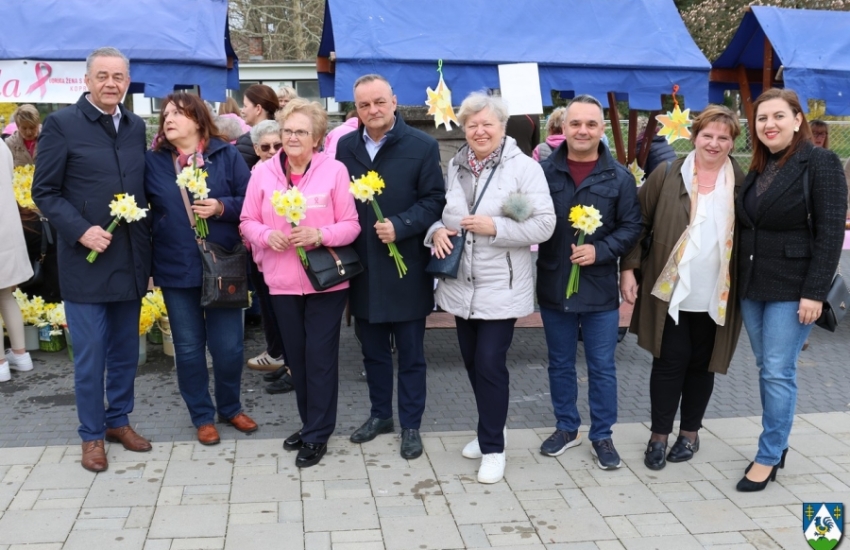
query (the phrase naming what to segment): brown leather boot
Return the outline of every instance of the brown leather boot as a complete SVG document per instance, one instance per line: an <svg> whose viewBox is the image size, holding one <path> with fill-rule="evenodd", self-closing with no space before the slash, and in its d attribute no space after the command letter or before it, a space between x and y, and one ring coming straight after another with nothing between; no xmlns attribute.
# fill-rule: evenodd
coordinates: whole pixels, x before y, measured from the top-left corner
<svg viewBox="0 0 850 550"><path fill-rule="evenodd" d="M86 469L95 473L107 470L108 464L105 452L104 440L93 440L82 442L82 456L81 465Z"/></svg>

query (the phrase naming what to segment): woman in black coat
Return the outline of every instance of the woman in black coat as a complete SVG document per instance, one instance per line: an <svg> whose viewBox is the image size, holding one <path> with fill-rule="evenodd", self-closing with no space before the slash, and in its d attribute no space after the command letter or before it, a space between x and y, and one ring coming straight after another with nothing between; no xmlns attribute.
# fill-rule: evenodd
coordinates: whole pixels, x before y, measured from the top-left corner
<svg viewBox="0 0 850 550"><path fill-rule="evenodd" d="M741 313L759 369L759 388L763 407L762 430L756 456L737 486L738 491L761 491L776 477L777 469L784 466L797 398L796 363L802 346L820 315L839 261L843 242L847 190L840 161L834 152L811 145L811 132L796 94L790 89L769 89L754 102L756 143L750 171L736 200L736 210L740 239L738 258L738 294L741 299Z"/></svg>

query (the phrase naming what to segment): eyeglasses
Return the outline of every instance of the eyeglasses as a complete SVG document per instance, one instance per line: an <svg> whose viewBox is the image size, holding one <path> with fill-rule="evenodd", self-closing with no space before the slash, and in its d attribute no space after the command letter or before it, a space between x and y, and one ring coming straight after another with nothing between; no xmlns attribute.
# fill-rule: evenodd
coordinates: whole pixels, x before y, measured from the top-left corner
<svg viewBox="0 0 850 550"><path fill-rule="evenodd" d="M302 129L296 130L295 131L288 129L283 129L282 134L284 138L290 138L294 135L299 139L303 139L310 135L310 132Z"/></svg>
<svg viewBox="0 0 850 550"><path fill-rule="evenodd" d="M280 150L281 149L283 145L280 141L276 143L272 144L265 143L267 144L261 144L259 147L261 151L265 153L269 152L272 147L273 147L275 152Z"/></svg>

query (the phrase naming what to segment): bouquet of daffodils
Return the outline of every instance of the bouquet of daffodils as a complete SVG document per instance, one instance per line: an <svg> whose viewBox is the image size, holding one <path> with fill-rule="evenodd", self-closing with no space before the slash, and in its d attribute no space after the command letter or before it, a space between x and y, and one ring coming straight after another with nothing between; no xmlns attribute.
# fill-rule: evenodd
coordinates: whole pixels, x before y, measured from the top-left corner
<svg viewBox="0 0 850 550"><path fill-rule="evenodd" d="M136 203L134 196L127 194L117 194L115 200L111 201L109 205L110 209L110 215L115 218L105 230L111 234L122 220L128 223L137 221L143 219L146 215L148 209L139 208ZM93 250L87 255L86 259L89 263L93 263L97 258L99 253Z"/></svg>
<svg viewBox="0 0 850 550"><path fill-rule="evenodd" d="M192 162L188 165L178 174L176 182L179 187L184 188L192 194L194 200L203 200L209 198L209 190L206 184L207 172L202 169L204 162L202 154L199 152L192 155ZM196 225L195 230L197 238L206 238L209 233L207 221L195 214L195 219ZM203 144L198 149L202 150Z"/></svg>
<svg viewBox="0 0 850 550"><path fill-rule="evenodd" d="M12 293L21 311L24 324L31 326L40 326L44 314L45 302L40 296L33 296L30 300L29 296L18 288Z"/></svg>
<svg viewBox="0 0 850 550"><path fill-rule="evenodd" d="M31 193L34 171L34 165L30 165L19 166L14 169L13 184L13 190L16 201L23 208L36 209Z"/></svg>
<svg viewBox="0 0 850 550"><path fill-rule="evenodd" d="M381 193L385 186L384 181L378 173L374 171L370 171L362 177L355 179L352 175L352 182L349 189L356 199L366 203L371 202L379 222L384 223L385 219L374 196ZM400 279L407 273L407 268L399 251L395 243L388 243L389 251L389 255L394 259Z"/></svg>
<svg viewBox="0 0 850 550"><path fill-rule="evenodd" d="M586 235L594 233L598 228L602 226L601 214L597 209L592 206L586 206L578 205L571 208L569 215L569 220L577 231L578 237L577 246L583 245L585 240ZM573 263L566 291L566 297L569 298L578 292L579 284L580 266Z"/></svg>
<svg viewBox="0 0 850 550"><path fill-rule="evenodd" d="M139 324L139 336L149 333L158 319L167 315L164 301L161 290L162 289L156 288L147 293L142 299Z"/></svg>
<svg viewBox="0 0 850 550"><path fill-rule="evenodd" d="M301 191L293 186L286 191L275 190L272 195L271 202L277 215L283 217L290 223L292 227L296 227L303 220L306 215L306 201ZM307 268L309 264L304 247L298 246L296 250L299 257L304 267Z"/></svg>
<svg viewBox="0 0 850 550"><path fill-rule="evenodd" d="M62 334L62 329L67 326L64 306L64 302L60 303L49 303L45 305L42 321L38 326L41 327L50 325L50 336L56 336Z"/></svg>

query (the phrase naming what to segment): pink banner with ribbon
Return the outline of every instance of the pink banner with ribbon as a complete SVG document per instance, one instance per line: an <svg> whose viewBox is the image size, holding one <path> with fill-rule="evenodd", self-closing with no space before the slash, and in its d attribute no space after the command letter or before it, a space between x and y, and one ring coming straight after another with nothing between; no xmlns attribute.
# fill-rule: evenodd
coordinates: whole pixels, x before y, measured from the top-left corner
<svg viewBox="0 0 850 550"><path fill-rule="evenodd" d="M0 60L0 102L25 103L75 103L83 92L87 90L84 79L85 73L85 62L16 60Z"/></svg>

